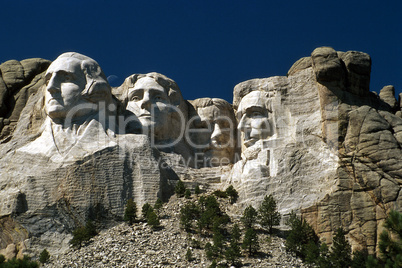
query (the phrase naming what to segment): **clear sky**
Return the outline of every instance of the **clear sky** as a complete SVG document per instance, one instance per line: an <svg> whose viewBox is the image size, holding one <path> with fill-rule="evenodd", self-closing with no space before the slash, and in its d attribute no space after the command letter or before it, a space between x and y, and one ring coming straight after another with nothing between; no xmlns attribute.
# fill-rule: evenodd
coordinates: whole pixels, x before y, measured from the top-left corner
<svg viewBox="0 0 402 268"><path fill-rule="evenodd" d="M238 83L249 79L285 75L294 62L310 53L318 46L330 46L339 51L355 50L368 53L372 58L371 91L378 91L385 85L394 84L398 95L402 90L402 0L334 1L287 1L249 0L245 1L223 0L118 1L93 0L67 1L54 1L15 0L2 2L0 8L0 62L37 57L53 60L61 53L71 51L82 53L96 60L110 79L111 86L119 86L125 78L134 73L144 73L155 71L164 74L177 82L186 100L204 97L217 97L232 101L233 87Z"/></svg>

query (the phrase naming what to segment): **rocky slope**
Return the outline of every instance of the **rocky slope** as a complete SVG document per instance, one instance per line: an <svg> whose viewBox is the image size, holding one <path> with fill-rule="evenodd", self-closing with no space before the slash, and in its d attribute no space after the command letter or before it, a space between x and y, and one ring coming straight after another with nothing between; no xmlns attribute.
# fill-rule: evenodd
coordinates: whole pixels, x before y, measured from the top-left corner
<svg viewBox="0 0 402 268"><path fill-rule="evenodd" d="M126 222L106 230L101 231L99 235L91 239L90 244L79 249L70 248L66 253L52 255L49 263L44 267L161 267L207 267L212 263L206 257L204 248L205 242L211 242L212 239L194 234L188 235L179 225L179 212L181 207L190 200L183 198L178 198L174 196L160 211L162 229L154 231L146 223L138 222L130 226ZM258 255L254 257L246 257L244 253L241 261L244 266L251 267L307 267L296 257L285 251L284 240L276 235L270 236L260 232L259 237L261 248ZM190 263L184 256L189 248L192 252L193 259ZM202 248L195 248L191 242L191 238L199 241ZM222 208L227 210L230 206L226 200L221 200ZM233 223L239 221L235 219L229 226L229 230Z"/></svg>

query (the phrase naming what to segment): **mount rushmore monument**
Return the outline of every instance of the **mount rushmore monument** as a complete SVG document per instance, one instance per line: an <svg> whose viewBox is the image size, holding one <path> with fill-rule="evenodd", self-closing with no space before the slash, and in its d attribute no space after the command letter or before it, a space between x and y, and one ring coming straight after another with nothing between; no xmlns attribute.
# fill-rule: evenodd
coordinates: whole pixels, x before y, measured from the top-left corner
<svg viewBox="0 0 402 268"><path fill-rule="evenodd" d="M331 244L332 234L338 227L343 227L354 250L365 248L375 253L377 241L382 229L382 223L391 209L402 211L402 95L396 100L394 86L385 86L378 95L370 90L371 57L365 53L353 51L338 52L328 47L321 47L294 63L286 75L245 81L235 86L233 93L233 104L211 96L194 100L184 100L179 87L175 81L159 73L134 74L126 78L121 86L111 88L98 62L78 53L64 53L52 62L43 59L11 60L0 65L0 249L19 243L33 250L45 246L54 252L66 249L73 229L90 219L102 222L107 226L121 219L128 199L133 198L139 208L147 202L153 204L157 199L168 200L177 181L181 180L189 186L199 185L203 189L224 189L232 184L240 195L232 213L240 214L247 205L258 206L266 195L272 194L277 201L279 212L285 217L294 210L311 224L321 239Z"/></svg>

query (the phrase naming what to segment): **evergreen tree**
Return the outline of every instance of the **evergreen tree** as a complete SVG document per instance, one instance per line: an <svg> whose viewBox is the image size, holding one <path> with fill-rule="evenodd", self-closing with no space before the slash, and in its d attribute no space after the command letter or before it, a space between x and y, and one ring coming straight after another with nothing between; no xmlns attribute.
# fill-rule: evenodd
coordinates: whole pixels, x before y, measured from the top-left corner
<svg viewBox="0 0 402 268"><path fill-rule="evenodd" d="M194 190L194 194L197 195L199 195L201 192L199 185L197 184Z"/></svg>
<svg viewBox="0 0 402 268"><path fill-rule="evenodd" d="M245 234L242 245L242 248L246 250L248 254L249 255L253 255L257 253L259 249L259 245L258 238L256 231L252 228L248 228Z"/></svg>
<svg viewBox="0 0 402 268"><path fill-rule="evenodd" d="M191 249L189 248L188 247L186 254L186 260L190 262L193 260L192 253Z"/></svg>
<svg viewBox="0 0 402 268"><path fill-rule="evenodd" d="M304 220L299 219L296 214L292 210L292 212L287 222L287 224L291 229L288 234L285 242L287 250L293 252L304 260L306 257L306 247L310 241L318 245L319 240L312 227Z"/></svg>
<svg viewBox="0 0 402 268"><path fill-rule="evenodd" d="M320 249L319 245L313 242L314 241L309 241L307 245L305 247L305 262L309 264L317 264L317 261L320 255Z"/></svg>
<svg viewBox="0 0 402 268"><path fill-rule="evenodd" d="M351 247L349 243L346 239L344 230L340 227L336 232L336 233L333 239L333 244L332 244L330 256L332 265L334 267L341 268L348 267L350 266L352 262L351 257Z"/></svg>
<svg viewBox="0 0 402 268"><path fill-rule="evenodd" d="M212 260L214 257L214 253L212 245L210 242L207 242L204 249L205 249L206 256L208 260Z"/></svg>
<svg viewBox="0 0 402 268"><path fill-rule="evenodd" d="M0 264L4 263L5 261L5 256L1 254L0 255Z"/></svg>
<svg viewBox="0 0 402 268"><path fill-rule="evenodd" d="M176 185L175 188L175 192L178 197L183 197L186 191L186 188L184 184L181 180L179 180Z"/></svg>
<svg viewBox="0 0 402 268"><path fill-rule="evenodd" d="M326 243L322 243L319 249L320 254L318 258L316 263L318 267L323 268L332 268L331 260L330 255L329 249Z"/></svg>
<svg viewBox="0 0 402 268"><path fill-rule="evenodd" d="M273 226L279 225L281 217L280 213L277 210L276 202L271 194L270 196L265 196L265 197L258 211L259 215L259 222L262 227L268 229L268 231L271 235L273 230Z"/></svg>
<svg viewBox="0 0 402 268"><path fill-rule="evenodd" d="M136 216L137 209L136 204L133 200L134 199L129 199L127 203L124 215L124 221L130 222L129 223L131 226L135 220Z"/></svg>
<svg viewBox="0 0 402 268"><path fill-rule="evenodd" d="M225 253L226 260L231 264L233 265L237 265L238 264L241 253L239 244L241 235L240 230L237 224L234 224L232 231L231 237L230 244Z"/></svg>
<svg viewBox="0 0 402 268"><path fill-rule="evenodd" d="M148 217L148 212L149 214L152 210L153 213L153 209L152 207L149 203L145 203L142 208L142 217L145 219L149 218Z"/></svg>
<svg viewBox="0 0 402 268"><path fill-rule="evenodd" d="M163 203L161 199L159 197L155 203L154 208L155 212L156 210L157 215L159 215L160 210L163 206Z"/></svg>
<svg viewBox="0 0 402 268"><path fill-rule="evenodd" d="M224 237L222 233L222 231L219 227L218 223L214 223L213 232L213 247L215 254L215 255L219 257L221 255L224 245Z"/></svg>
<svg viewBox="0 0 402 268"><path fill-rule="evenodd" d="M211 195L205 198L200 198L201 212L200 218L198 222L200 229L205 228L210 230L213 225L214 221L218 219L223 214L216 199L213 195Z"/></svg>
<svg viewBox="0 0 402 268"><path fill-rule="evenodd" d="M190 202L182 207L180 211L180 223L183 228L188 232L191 230L192 226L192 222L200 217L200 209L194 202Z"/></svg>
<svg viewBox="0 0 402 268"><path fill-rule="evenodd" d="M356 268L365 267L368 258L368 254L367 250L356 250L358 251L354 251L353 254L351 266L351 268Z"/></svg>
<svg viewBox="0 0 402 268"><path fill-rule="evenodd" d="M258 214L256 210L250 205L244 210L243 215L241 218L241 220L246 229L248 229L252 228L256 221L256 220Z"/></svg>
<svg viewBox="0 0 402 268"><path fill-rule="evenodd" d="M50 258L50 256L49 252L45 249L40 253L39 260L42 264L47 263Z"/></svg>
<svg viewBox="0 0 402 268"><path fill-rule="evenodd" d="M70 241L71 244L76 247L79 247L84 243L88 242L91 238L97 235L96 227L95 226L92 221L88 221L85 226L83 226L76 228L73 232L73 237Z"/></svg>
<svg viewBox="0 0 402 268"><path fill-rule="evenodd" d="M402 267L402 214L395 210L391 210L387 218L384 223L385 230L380 234L380 238L379 245L381 260L386 266L391 267Z"/></svg>
<svg viewBox="0 0 402 268"><path fill-rule="evenodd" d="M191 193L190 189L186 189L185 194L184 195L186 199L187 199L191 198Z"/></svg>
<svg viewBox="0 0 402 268"><path fill-rule="evenodd" d="M237 200L239 196L238 193L232 185L231 185L225 190L226 194L229 198L231 204L234 204Z"/></svg>
<svg viewBox="0 0 402 268"><path fill-rule="evenodd" d="M153 210L149 212L147 216L147 224L151 226L154 229L156 229L160 227L160 222L158 217L154 211Z"/></svg>

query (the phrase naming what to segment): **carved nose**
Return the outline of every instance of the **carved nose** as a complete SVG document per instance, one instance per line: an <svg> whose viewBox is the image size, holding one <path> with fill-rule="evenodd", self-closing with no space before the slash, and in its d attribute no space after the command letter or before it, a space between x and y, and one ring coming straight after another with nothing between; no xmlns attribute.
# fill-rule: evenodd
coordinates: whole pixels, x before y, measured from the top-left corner
<svg viewBox="0 0 402 268"><path fill-rule="evenodd" d="M238 128L238 130L242 131L247 128L248 124L247 119L245 114L242 116L237 128Z"/></svg>
<svg viewBox="0 0 402 268"><path fill-rule="evenodd" d="M151 104L150 97L148 93L144 93L144 94L141 104L141 109L144 109L149 110L151 106Z"/></svg>
<svg viewBox="0 0 402 268"><path fill-rule="evenodd" d="M223 134L221 129L219 125L220 124L215 123L214 126L214 130L212 134L211 135L211 140L219 140L219 137Z"/></svg>
<svg viewBox="0 0 402 268"><path fill-rule="evenodd" d="M52 94L58 92L56 91L60 91L60 86L55 79L55 76L52 75L52 76L48 82L46 88L47 91Z"/></svg>

